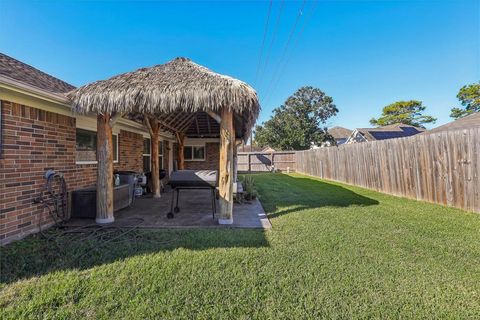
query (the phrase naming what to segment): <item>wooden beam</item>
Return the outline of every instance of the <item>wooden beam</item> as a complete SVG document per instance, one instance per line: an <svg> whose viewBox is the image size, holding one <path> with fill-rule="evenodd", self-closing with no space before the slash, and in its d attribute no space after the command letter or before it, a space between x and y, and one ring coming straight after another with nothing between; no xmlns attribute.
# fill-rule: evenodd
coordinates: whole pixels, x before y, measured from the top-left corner
<svg viewBox="0 0 480 320"><path fill-rule="evenodd" d="M152 136L153 132L149 117L145 115L143 120L148 132L149 132L150 136Z"/></svg>
<svg viewBox="0 0 480 320"><path fill-rule="evenodd" d="M111 116L110 122L110 126L113 127L114 127L117 122L122 118L124 114L120 112L117 112L112 118Z"/></svg>
<svg viewBox="0 0 480 320"><path fill-rule="evenodd" d="M198 120L198 113L197 116L195 118L197 133L198 134L200 134L200 132Z"/></svg>
<svg viewBox="0 0 480 320"><path fill-rule="evenodd" d="M235 137L233 122L233 112L228 110L227 108L224 108L221 113L220 132L220 157L219 170L220 168L219 177L219 203L220 209L219 224L233 224L233 188L234 162L233 153Z"/></svg>
<svg viewBox="0 0 480 320"><path fill-rule="evenodd" d="M110 115L106 113L97 115L97 168L96 213L96 223L103 224L114 222L113 194L114 190L113 165L113 151L112 128L110 124Z"/></svg>
<svg viewBox="0 0 480 320"><path fill-rule="evenodd" d="M151 149L152 154L151 157L151 161L152 193L154 198L160 198L161 194L160 193L160 189L159 169L160 171L159 162L159 136L160 124L157 119L152 117L148 117L147 120L149 130L151 138Z"/></svg>
<svg viewBox="0 0 480 320"><path fill-rule="evenodd" d="M210 134L206 133L208 134L188 134L188 137L193 138L215 138L219 137L219 134L215 134L215 133Z"/></svg>
<svg viewBox="0 0 480 320"><path fill-rule="evenodd" d="M185 138L185 134L182 132L177 132L178 149L177 152L177 161L178 161L177 165L177 169L180 170L184 170L184 151L183 153Z"/></svg>
<svg viewBox="0 0 480 320"><path fill-rule="evenodd" d="M207 114L215 120L220 124L222 120L222 117L216 113L212 111L207 111Z"/></svg>
<svg viewBox="0 0 480 320"><path fill-rule="evenodd" d="M184 132L190 125L194 119L196 114L195 113L191 113L193 114L188 115L179 123L178 127L178 131Z"/></svg>
<svg viewBox="0 0 480 320"><path fill-rule="evenodd" d="M209 116L207 116L207 123L208 133L211 134L211 128Z"/></svg>
<svg viewBox="0 0 480 320"><path fill-rule="evenodd" d="M184 113L185 112L181 111L179 112L173 116L171 121L168 122L168 125L172 126L175 122L177 120L182 117Z"/></svg>
<svg viewBox="0 0 480 320"><path fill-rule="evenodd" d="M175 133L177 131L179 131L174 127L169 125L165 122L162 120L157 118L156 120L163 126L168 129Z"/></svg>

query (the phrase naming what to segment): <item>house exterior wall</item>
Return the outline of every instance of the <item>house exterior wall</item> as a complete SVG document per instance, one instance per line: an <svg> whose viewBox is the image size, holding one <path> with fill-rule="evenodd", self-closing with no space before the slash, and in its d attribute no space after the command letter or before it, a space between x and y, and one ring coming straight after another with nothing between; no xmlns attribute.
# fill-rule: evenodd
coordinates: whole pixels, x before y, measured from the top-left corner
<svg viewBox="0 0 480 320"><path fill-rule="evenodd" d="M367 141L363 135L362 137L362 134L356 130L354 130L354 132L349 136L345 142L345 144L359 143L366 142L368 142Z"/></svg>
<svg viewBox="0 0 480 320"><path fill-rule="evenodd" d="M97 164L77 164L75 160L76 144L76 121L75 117L63 115L7 101L2 100L1 116L2 124L2 139L0 161L0 243L4 244L38 231L40 226L47 226L54 223L44 205L34 203L34 199L38 198L45 184L44 174L46 170L51 169L64 174L68 191L71 191L96 184ZM125 130L120 130L118 135L119 139L119 162L114 164L114 169L142 171L143 135Z"/></svg>
<svg viewBox="0 0 480 320"><path fill-rule="evenodd" d="M203 144L200 142L196 142L192 144L186 142L185 144L186 146L193 145L205 145L205 160L185 160L185 169L190 170L219 170L219 142L206 142ZM174 161L178 160L178 151L177 153L178 144L175 143L174 148Z"/></svg>
<svg viewBox="0 0 480 320"><path fill-rule="evenodd" d="M114 164L114 169L123 170L130 170L139 172L143 171L143 160L142 156L143 152L143 136L140 134L124 130L120 130L119 139L119 159L117 164Z"/></svg>
<svg viewBox="0 0 480 320"><path fill-rule="evenodd" d="M71 190L92 183L92 170L87 166L77 168L75 164L75 118L44 111L2 100L2 153L0 175L0 239L2 243L19 238L36 230L39 225L48 225L52 222L42 204L36 204L32 201L39 196L45 182L43 177L45 170L51 169L63 172Z"/></svg>

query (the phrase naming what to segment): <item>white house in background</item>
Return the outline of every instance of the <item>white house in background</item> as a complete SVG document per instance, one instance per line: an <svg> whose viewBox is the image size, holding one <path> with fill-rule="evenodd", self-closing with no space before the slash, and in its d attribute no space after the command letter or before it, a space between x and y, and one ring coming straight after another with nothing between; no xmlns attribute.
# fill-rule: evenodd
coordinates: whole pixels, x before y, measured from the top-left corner
<svg viewBox="0 0 480 320"><path fill-rule="evenodd" d="M345 143L348 138L351 134L352 130L343 127L337 126L336 126L327 130L327 131L335 140L337 146ZM324 142L319 146L312 142L310 148L311 149L316 149L324 147L329 147L333 145L330 141L325 141L327 142Z"/></svg>
<svg viewBox="0 0 480 320"><path fill-rule="evenodd" d="M337 126L336 126L329 129L328 132L335 140L337 145L339 145L344 144L352 133L352 130L343 127Z"/></svg>
<svg viewBox="0 0 480 320"><path fill-rule="evenodd" d="M376 128L358 128L353 131L346 141L346 144L366 142L379 140L383 140L399 138L411 136L424 132L425 132L425 129L409 125L401 124L394 124L390 125Z"/></svg>

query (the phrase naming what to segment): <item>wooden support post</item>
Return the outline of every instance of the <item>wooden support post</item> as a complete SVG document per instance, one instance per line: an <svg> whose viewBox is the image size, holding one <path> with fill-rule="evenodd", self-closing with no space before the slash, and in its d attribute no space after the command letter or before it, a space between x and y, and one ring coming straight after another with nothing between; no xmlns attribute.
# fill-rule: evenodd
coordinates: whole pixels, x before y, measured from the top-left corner
<svg viewBox="0 0 480 320"><path fill-rule="evenodd" d="M233 183L235 183L237 182L238 174L238 165L237 144L234 144L233 153Z"/></svg>
<svg viewBox="0 0 480 320"><path fill-rule="evenodd" d="M178 147L177 154L177 159L178 163L177 164L178 170L184 170L185 167L184 162L184 153L183 148L184 150L185 134L181 132L177 134Z"/></svg>
<svg viewBox="0 0 480 320"><path fill-rule="evenodd" d="M151 140L151 161L152 193L154 198L160 198L161 196L160 192L161 186L160 188L159 169L160 171L159 162L159 136L160 124L155 118L151 117L146 117L145 119L146 125L150 134Z"/></svg>
<svg viewBox="0 0 480 320"><path fill-rule="evenodd" d="M114 222L113 197L114 188L113 167L113 152L112 129L110 122L110 115L106 113L97 115L97 158L98 162L97 167L97 184L96 223L102 224Z"/></svg>
<svg viewBox="0 0 480 320"><path fill-rule="evenodd" d="M235 144L235 133L233 125L233 112L225 108L221 111L220 136L220 157L219 170L220 168L219 177L219 205L220 209L219 224L233 224L233 190L234 160L233 156Z"/></svg>

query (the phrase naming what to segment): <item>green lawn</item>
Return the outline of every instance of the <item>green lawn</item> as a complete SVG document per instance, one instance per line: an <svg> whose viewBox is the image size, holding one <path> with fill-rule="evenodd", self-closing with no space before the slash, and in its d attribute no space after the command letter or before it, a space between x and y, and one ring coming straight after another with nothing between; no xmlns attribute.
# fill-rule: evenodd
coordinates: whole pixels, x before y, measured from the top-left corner
<svg viewBox="0 0 480 320"><path fill-rule="evenodd" d="M67 235L55 241L47 241L37 235L1 248L1 268L0 319L38 318L112 318L117 319L188 318L274 319L287 318L435 318L480 319L480 215L435 205L398 198L355 187L318 180L299 175L263 174L254 176L261 195L261 199L274 228L267 232L252 230L200 230L133 232L129 234L129 241L112 241L97 251L78 259L89 244L88 238L80 244L73 242L75 235Z"/></svg>

